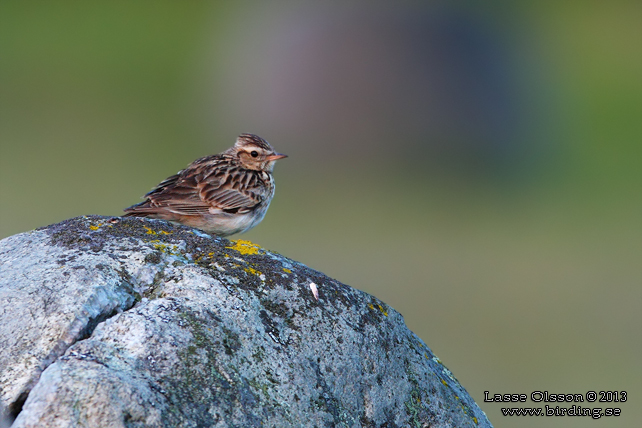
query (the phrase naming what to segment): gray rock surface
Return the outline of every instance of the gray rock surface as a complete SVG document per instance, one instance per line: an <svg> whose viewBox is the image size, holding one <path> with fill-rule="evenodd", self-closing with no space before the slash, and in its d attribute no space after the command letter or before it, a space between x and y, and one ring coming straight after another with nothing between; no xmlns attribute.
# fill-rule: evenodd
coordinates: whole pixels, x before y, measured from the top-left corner
<svg viewBox="0 0 642 428"><path fill-rule="evenodd" d="M378 299L340 283L301 264L247 242L211 237L197 230L151 219L82 217L0 240L0 404L14 420L12 427L248 427L256 426L355 427L491 427L486 417L454 377L422 341L405 326L402 316ZM312 282L317 286L318 300L314 297Z"/></svg>

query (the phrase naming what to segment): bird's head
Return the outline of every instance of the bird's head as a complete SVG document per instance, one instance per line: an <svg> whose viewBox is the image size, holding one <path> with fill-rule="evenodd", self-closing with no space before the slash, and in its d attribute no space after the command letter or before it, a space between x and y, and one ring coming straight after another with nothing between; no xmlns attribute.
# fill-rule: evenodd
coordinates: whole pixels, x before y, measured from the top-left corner
<svg viewBox="0 0 642 428"><path fill-rule="evenodd" d="M278 160L288 156L276 152L267 141L256 135L252 134L241 134L237 139L235 145L230 149L226 153L237 157L244 168L255 170L261 170L271 172L277 159Z"/></svg>

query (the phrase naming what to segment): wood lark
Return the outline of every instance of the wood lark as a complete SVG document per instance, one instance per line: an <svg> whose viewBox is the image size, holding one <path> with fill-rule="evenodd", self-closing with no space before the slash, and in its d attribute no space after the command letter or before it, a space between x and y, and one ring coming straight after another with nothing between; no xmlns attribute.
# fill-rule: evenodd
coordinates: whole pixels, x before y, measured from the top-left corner
<svg viewBox="0 0 642 428"><path fill-rule="evenodd" d="M218 236L226 236L247 231L261 222L267 211L275 192L275 186L272 172L276 160L288 157L283 154L276 153L269 143L257 135L241 133L233 147L221 153L198 159L176 174L166 179L144 196L145 201L125 209L125 216L146 217L166 220L197 228Z"/></svg>

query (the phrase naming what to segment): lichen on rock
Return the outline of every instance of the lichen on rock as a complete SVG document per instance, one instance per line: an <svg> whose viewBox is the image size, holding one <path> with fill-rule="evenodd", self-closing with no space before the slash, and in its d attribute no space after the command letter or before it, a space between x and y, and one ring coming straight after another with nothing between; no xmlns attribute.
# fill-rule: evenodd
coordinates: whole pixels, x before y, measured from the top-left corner
<svg viewBox="0 0 642 428"><path fill-rule="evenodd" d="M422 341L405 326L402 316L383 302L298 263L246 241L232 241L207 235L200 231L157 220L85 216L0 240L0 299L4 311L0 315L0 401L12 418L14 427L70 426L175 427L298 426L335 427L490 427L487 418L453 376Z"/></svg>

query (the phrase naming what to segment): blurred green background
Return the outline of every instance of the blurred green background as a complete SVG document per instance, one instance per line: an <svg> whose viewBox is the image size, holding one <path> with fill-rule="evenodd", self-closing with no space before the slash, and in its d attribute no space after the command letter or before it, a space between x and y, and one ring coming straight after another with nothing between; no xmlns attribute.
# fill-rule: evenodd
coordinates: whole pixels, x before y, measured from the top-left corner
<svg viewBox="0 0 642 428"><path fill-rule="evenodd" d="M242 237L281 253L384 300L404 315L407 323L449 367L497 427L636 427L642 386L642 198L642 3L634 1L344 2L69 1L27 2L4 0L0 4L0 238L83 214L117 215L163 179L198 157L226 150L240 132L256 132L290 157L276 167L277 193L265 221ZM502 417L499 404L482 402L485 389L493 393L628 391L629 401L612 406L622 408L622 416L593 423L582 417Z"/></svg>

